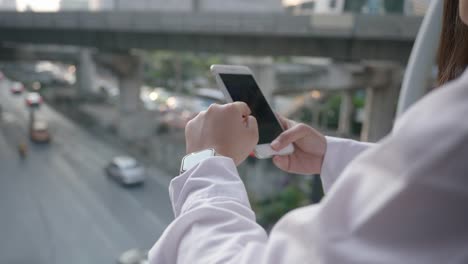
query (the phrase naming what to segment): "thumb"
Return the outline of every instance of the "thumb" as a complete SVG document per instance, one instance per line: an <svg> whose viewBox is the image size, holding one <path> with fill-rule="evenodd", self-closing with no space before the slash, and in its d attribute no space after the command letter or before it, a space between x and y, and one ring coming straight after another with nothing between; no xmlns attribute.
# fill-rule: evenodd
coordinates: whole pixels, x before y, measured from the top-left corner
<svg viewBox="0 0 468 264"><path fill-rule="evenodd" d="M293 143L299 139L300 139L310 134L312 129L308 126L304 124L300 123L302 124L297 124L287 130L282 132L271 144L272 149L276 151L278 151L284 148L288 145Z"/></svg>
<svg viewBox="0 0 468 264"><path fill-rule="evenodd" d="M290 163L290 157L288 156L274 156L273 159L273 163L280 169L287 172L289 171Z"/></svg>

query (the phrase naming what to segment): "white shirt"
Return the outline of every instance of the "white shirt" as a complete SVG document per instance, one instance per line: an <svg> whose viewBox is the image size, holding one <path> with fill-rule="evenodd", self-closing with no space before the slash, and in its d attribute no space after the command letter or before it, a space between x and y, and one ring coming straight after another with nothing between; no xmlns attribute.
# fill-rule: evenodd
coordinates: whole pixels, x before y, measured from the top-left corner
<svg viewBox="0 0 468 264"><path fill-rule="evenodd" d="M392 134L373 147L355 141L327 138L328 144L321 175L326 193L324 199L318 204L299 208L283 216L268 235L255 221L255 215L250 206L244 186L231 159L223 157L213 157L175 178L170 184L170 192L175 218L151 250L149 255L151 264L178 263L289 263L393 263L468 263L468 71L461 78L431 93L406 112L397 122Z"/></svg>

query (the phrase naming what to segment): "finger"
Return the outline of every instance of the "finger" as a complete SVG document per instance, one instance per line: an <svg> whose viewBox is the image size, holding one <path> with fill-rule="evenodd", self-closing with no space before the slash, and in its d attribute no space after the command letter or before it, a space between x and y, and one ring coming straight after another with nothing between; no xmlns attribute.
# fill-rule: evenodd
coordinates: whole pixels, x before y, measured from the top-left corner
<svg viewBox="0 0 468 264"><path fill-rule="evenodd" d="M280 169L287 172L289 171L289 163L290 161L289 156L274 156L273 159L273 163Z"/></svg>
<svg viewBox="0 0 468 264"><path fill-rule="evenodd" d="M200 112L190 119L187 123L187 125L190 123L196 122L196 120L197 120L202 116L206 114L206 111L202 111Z"/></svg>
<svg viewBox="0 0 468 264"><path fill-rule="evenodd" d="M246 120L246 124L247 128L249 128L253 129L258 130L258 124L256 118L253 116L248 116Z"/></svg>
<svg viewBox="0 0 468 264"><path fill-rule="evenodd" d="M204 111L199 112L195 117L190 120L191 121L196 122L201 118L202 118L206 115L208 110L204 110Z"/></svg>
<svg viewBox="0 0 468 264"><path fill-rule="evenodd" d="M236 108L243 117L246 117L250 115L251 114L251 110L250 109L246 103L237 101L238 102L235 102L231 103L232 106Z"/></svg>
<svg viewBox="0 0 468 264"><path fill-rule="evenodd" d="M252 116L248 116L247 121L247 128L250 133L251 133L252 139L254 142L255 140L255 144L258 144L259 138L258 126L256 118Z"/></svg>
<svg viewBox="0 0 468 264"><path fill-rule="evenodd" d="M288 145L308 135L312 131L311 128L304 124L296 124L296 125L280 134L271 144L271 146L273 150L278 151L284 148Z"/></svg>
<svg viewBox="0 0 468 264"><path fill-rule="evenodd" d="M198 117L206 114L206 110L202 110L204 111L201 111L193 115L189 120L189 122L198 118Z"/></svg>
<svg viewBox="0 0 468 264"><path fill-rule="evenodd" d="M204 115L206 115L206 111L201 111L194 117L187 122L185 126L185 134L190 133L188 132L194 129L194 127L198 127L197 123L199 123L201 118L203 118Z"/></svg>
<svg viewBox="0 0 468 264"><path fill-rule="evenodd" d="M214 112L222 106L216 103L212 103L205 112L210 113Z"/></svg>

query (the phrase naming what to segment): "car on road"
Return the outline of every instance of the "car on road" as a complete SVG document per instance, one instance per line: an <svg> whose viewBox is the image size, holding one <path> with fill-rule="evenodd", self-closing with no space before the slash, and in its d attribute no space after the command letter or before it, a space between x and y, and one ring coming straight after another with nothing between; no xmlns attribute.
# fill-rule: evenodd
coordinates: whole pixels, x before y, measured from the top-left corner
<svg viewBox="0 0 468 264"><path fill-rule="evenodd" d="M47 122L43 121L36 121L32 124L30 134L30 138L33 142L40 143L46 143L50 142L51 139L50 134L48 128Z"/></svg>
<svg viewBox="0 0 468 264"><path fill-rule="evenodd" d="M140 184L144 183L146 176L146 172L144 166L134 158L129 156L118 156L113 158L111 162L105 167L106 174L110 177L114 178L121 183L125 185L131 185Z"/></svg>
<svg viewBox="0 0 468 264"><path fill-rule="evenodd" d="M18 82L13 82L11 85L10 90L12 94L21 94L24 90L24 85L22 83Z"/></svg>
<svg viewBox="0 0 468 264"><path fill-rule="evenodd" d="M118 264L147 264L149 263L148 258L148 251L146 250L135 249L131 249L121 254L117 261Z"/></svg>
<svg viewBox="0 0 468 264"><path fill-rule="evenodd" d="M30 107L36 107L40 106L40 105L43 101L43 100L40 94L36 92L31 92L26 95L25 100L26 105Z"/></svg>

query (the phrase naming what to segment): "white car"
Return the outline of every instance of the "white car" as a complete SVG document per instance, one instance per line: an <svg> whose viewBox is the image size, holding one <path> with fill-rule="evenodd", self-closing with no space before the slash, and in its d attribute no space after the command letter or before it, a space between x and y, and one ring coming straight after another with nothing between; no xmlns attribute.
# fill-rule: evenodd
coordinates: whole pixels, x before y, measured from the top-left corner
<svg viewBox="0 0 468 264"><path fill-rule="evenodd" d="M36 120L32 125L30 132L30 138L33 142L40 143L46 143L50 142L51 138L48 127L47 122L39 120Z"/></svg>
<svg viewBox="0 0 468 264"><path fill-rule="evenodd" d="M148 250L132 249L125 252L121 255L117 261L118 264L149 264L148 257Z"/></svg>
<svg viewBox="0 0 468 264"><path fill-rule="evenodd" d="M25 100L26 105L30 107L36 107L40 105L43 101L43 100L40 94L36 92L31 92L26 95Z"/></svg>
<svg viewBox="0 0 468 264"><path fill-rule="evenodd" d="M11 85L10 89L11 93L15 94L19 94L23 92L24 91L24 87L22 83L18 82L13 82Z"/></svg>
<svg viewBox="0 0 468 264"><path fill-rule="evenodd" d="M124 185L129 185L142 184L146 178L146 174L144 166L135 159L131 157L127 156L118 156L113 158L109 165L105 169L107 175L114 178Z"/></svg>

